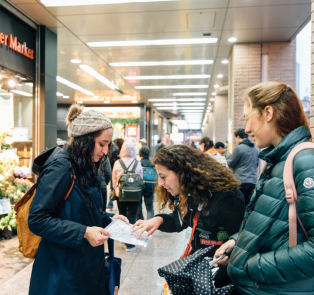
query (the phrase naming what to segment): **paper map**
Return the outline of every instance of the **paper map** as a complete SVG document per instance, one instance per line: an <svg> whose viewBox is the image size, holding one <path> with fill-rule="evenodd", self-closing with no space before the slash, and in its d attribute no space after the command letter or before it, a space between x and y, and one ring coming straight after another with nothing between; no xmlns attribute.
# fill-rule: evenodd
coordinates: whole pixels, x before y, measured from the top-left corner
<svg viewBox="0 0 314 295"><path fill-rule="evenodd" d="M104 229L109 232L111 236L111 239L119 241L125 243L135 245L140 245L146 247L151 239L152 237L153 236L146 237L146 232L145 232L141 235L140 239L137 239L138 233L139 235L140 230L138 230L133 233L131 233L131 231L132 225L128 225L124 222L118 219L115 219Z"/></svg>

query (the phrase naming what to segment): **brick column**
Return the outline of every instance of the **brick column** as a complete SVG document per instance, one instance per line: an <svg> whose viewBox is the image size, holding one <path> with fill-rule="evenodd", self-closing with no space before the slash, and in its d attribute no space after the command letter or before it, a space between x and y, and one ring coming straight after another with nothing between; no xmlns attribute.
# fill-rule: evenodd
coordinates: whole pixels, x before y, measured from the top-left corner
<svg viewBox="0 0 314 295"><path fill-rule="evenodd" d="M312 22L311 31L311 36L312 34L311 41L311 55L312 53L311 60L311 102L310 117L311 115L310 121L310 125L312 136L313 138L314 136L314 0L312 0L311 11L311 24Z"/></svg>

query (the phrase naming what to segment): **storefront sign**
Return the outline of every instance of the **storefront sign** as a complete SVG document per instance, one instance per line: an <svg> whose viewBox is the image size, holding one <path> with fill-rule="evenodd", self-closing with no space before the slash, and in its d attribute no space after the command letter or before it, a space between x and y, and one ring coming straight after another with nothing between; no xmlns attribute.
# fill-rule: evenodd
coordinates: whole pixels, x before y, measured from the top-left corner
<svg viewBox="0 0 314 295"><path fill-rule="evenodd" d="M13 101L13 94L11 93L8 93L4 94L0 94L0 108L1 112L0 121L0 128L5 129L14 127L14 120Z"/></svg>
<svg viewBox="0 0 314 295"><path fill-rule="evenodd" d="M127 125L127 137L137 137L138 135L138 125Z"/></svg>
<svg viewBox="0 0 314 295"><path fill-rule="evenodd" d="M96 109L101 112L102 112L107 115L108 118L118 118L122 119L129 118L139 118L140 116L140 108L138 107L93 107L95 108L89 107L85 107L84 110L85 111L92 109Z"/></svg>
<svg viewBox="0 0 314 295"><path fill-rule="evenodd" d="M9 47L11 49L25 56L30 59L34 59L34 50L28 48L26 42L21 43L17 41L17 37L15 37L11 34L6 35L0 32L0 44L2 44Z"/></svg>

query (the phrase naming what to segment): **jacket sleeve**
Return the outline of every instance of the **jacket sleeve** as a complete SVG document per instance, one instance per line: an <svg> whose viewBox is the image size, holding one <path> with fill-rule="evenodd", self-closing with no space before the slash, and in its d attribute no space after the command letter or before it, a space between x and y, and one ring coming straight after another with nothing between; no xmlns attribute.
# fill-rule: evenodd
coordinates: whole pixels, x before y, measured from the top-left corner
<svg viewBox="0 0 314 295"><path fill-rule="evenodd" d="M234 168L237 164L239 160L240 156L240 153L238 145L237 148L236 146L233 152L230 156L227 161L227 163L229 167L230 168Z"/></svg>
<svg viewBox="0 0 314 295"><path fill-rule="evenodd" d="M37 183L36 195L35 196L31 208L28 221L29 229L35 234L45 239L63 246L73 248L78 248L81 246L87 227L81 224L72 221L60 219L54 216L56 208L61 201L66 195L70 186L70 180L71 166L67 159L59 159L54 161L43 170Z"/></svg>
<svg viewBox="0 0 314 295"><path fill-rule="evenodd" d="M159 214L154 217L159 216L163 218L163 222L158 229L164 232L169 232L167 233L176 232L180 232L187 228L188 226L188 224L184 221L183 221L177 208L175 208L174 212L169 214ZM185 218L187 221L187 216Z"/></svg>
<svg viewBox="0 0 314 295"><path fill-rule="evenodd" d="M312 278L314 277L314 204L314 191L313 187L307 188L304 185L304 180L309 179L314 180L314 150L309 151L301 151L296 157L294 161L294 176L296 188L298 196L297 211L308 235L309 241L305 238L299 225L298 228L298 237L304 237L304 242L299 240L297 246L278 250L262 254L257 254L248 260L247 272L249 276L257 282L262 282L268 284L274 284L290 282Z"/></svg>

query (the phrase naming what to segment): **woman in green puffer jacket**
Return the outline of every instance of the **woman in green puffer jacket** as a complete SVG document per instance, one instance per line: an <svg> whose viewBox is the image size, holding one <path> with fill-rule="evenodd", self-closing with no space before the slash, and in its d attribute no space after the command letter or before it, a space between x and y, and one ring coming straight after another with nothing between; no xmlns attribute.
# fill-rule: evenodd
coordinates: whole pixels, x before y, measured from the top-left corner
<svg viewBox="0 0 314 295"><path fill-rule="evenodd" d="M227 248L234 248L230 260L224 259L221 263L228 264L228 274L240 294L256 294L260 295L273 294L287 295L294 294L314 294L314 150L303 150L295 157L293 165L294 178L298 196L297 211L308 235L309 241L298 224L298 245L289 249L289 228L288 215L289 205L286 200L283 182L283 171L286 160L291 150L300 143L310 141L311 135L308 123L300 100L294 90L286 84L274 82L266 82L249 89L245 94L244 116L247 122L245 131L253 137L258 148L265 148L258 157L267 162L267 166L261 175L250 203L247 207L239 233L233 236L215 252L216 257L222 255Z"/></svg>

